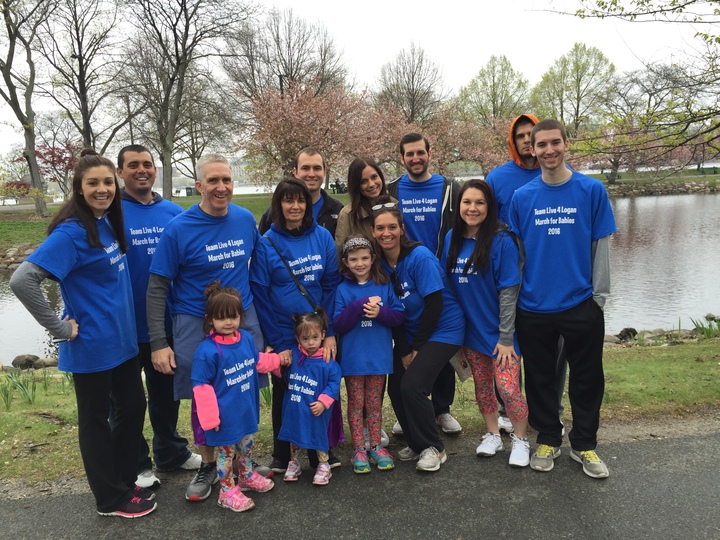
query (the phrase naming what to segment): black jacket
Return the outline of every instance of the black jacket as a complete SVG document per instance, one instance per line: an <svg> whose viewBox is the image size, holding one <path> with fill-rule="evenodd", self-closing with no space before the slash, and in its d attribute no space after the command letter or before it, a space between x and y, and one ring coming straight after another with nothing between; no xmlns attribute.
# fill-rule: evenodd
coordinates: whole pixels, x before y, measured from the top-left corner
<svg viewBox="0 0 720 540"><path fill-rule="evenodd" d="M436 257L440 258L443 251L445 237L450 229L452 229L453 225L455 206L461 186L457 181L443 177L443 189L441 223L438 233L438 248L436 253ZM399 177L387 183L388 193L400 202L399 192L399 180L403 177Z"/></svg>
<svg viewBox="0 0 720 540"><path fill-rule="evenodd" d="M344 206L341 202L329 196L325 190L321 190L321 195L323 199L323 205L319 213L317 220L318 224L328 230L334 238L336 229L339 212ZM272 223L272 209L270 206L262 215L258 225L259 234L263 235L269 230Z"/></svg>

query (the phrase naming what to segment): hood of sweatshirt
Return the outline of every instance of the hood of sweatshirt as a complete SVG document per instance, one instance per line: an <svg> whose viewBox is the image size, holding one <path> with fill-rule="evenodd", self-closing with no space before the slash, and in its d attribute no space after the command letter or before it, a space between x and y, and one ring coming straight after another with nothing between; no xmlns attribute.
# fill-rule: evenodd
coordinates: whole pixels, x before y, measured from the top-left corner
<svg viewBox="0 0 720 540"><path fill-rule="evenodd" d="M508 148L511 159L519 166L523 168L527 168L520 157L515 144L514 138L515 128L517 124L521 119L525 119L531 121L534 126L540 121L537 117L531 114L522 114L514 119L511 124L509 129L507 143L508 141ZM539 168L539 164L536 164L535 168Z"/></svg>

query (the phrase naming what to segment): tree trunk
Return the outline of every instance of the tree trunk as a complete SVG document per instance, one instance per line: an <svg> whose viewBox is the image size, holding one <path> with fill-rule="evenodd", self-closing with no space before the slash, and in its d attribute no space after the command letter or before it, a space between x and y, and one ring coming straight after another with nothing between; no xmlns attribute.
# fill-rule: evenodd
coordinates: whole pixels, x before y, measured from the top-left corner
<svg viewBox="0 0 720 540"><path fill-rule="evenodd" d="M618 176L619 165L619 161L611 160L611 168L609 174L607 178L607 183L610 185L615 184Z"/></svg>
<svg viewBox="0 0 720 540"><path fill-rule="evenodd" d="M24 129L25 147L24 152L24 156L28 164L31 181L31 186L40 193L34 198L36 214L41 217L45 217L49 215L44 196L45 192L35 152L35 138L34 125Z"/></svg>
<svg viewBox="0 0 720 540"><path fill-rule="evenodd" d="M162 148L162 156L163 172L162 179L163 193L162 197L171 201L173 196L172 189L173 189L172 182L172 148Z"/></svg>

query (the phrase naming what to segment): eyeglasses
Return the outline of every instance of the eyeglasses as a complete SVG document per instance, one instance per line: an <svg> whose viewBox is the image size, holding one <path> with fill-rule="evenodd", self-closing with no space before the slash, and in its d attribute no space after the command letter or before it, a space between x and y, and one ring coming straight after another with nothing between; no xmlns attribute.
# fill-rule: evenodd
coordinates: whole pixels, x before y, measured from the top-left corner
<svg viewBox="0 0 720 540"><path fill-rule="evenodd" d="M383 208L391 208L397 206L397 203L389 202L388 203L380 204L371 207L371 210L375 211L379 210Z"/></svg>

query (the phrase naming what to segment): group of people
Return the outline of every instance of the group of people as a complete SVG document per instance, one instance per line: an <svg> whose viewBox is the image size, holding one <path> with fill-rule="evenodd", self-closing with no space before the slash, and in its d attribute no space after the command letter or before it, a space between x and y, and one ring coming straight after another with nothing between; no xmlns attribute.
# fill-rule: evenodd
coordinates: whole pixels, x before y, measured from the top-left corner
<svg viewBox="0 0 720 540"><path fill-rule="evenodd" d="M81 455L99 514L138 518L156 509L154 488L159 486L142 433L146 404L140 369L145 371L156 470L198 469L185 494L188 501L206 500L219 481L218 505L236 511L250 510L255 503L242 492L272 490L271 471L293 483L302 473L299 451L306 448L315 485L327 485L338 462L331 449L344 439L339 383L344 376L355 474L395 468L382 425L382 403L386 387L397 421L392 431L408 444L396 455L422 471L437 471L448 458L439 430L455 434L463 429L450 412L456 381L450 358L461 353L472 369L477 402L488 429L477 448L477 456L491 456L504 449L499 428L513 433L509 465L549 472L560 451L564 427L559 416L566 361L570 368L569 393L573 416L569 453L592 478L608 477L608 469L594 450L604 386L602 369L603 305L609 290L608 240L616 226L603 184L569 169L564 162L569 142L563 125L526 114L513 121L508 138L511 160L482 179L460 183L430 172L431 144L422 134L409 133L399 142L400 159L408 174L386 184L381 168L372 159L357 158L349 166L347 183L350 202L346 207L322 190L327 169L321 153L310 147L299 151L290 176L280 181L258 226L250 212L232 203L233 182L228 161L218 154L206 155L198 161L196 186L202 201L185 211L152 191L157 170L148 149L134 144L121 150L117 163L85 150L74 172L72 196L52 220L46 240L14 273L10 285L29 311L60 343L59 369L74 373ZM259 389L268 384L266 373L272 373L273 461L268 468L256 464L251 453L259 419ZM191 428L199 454L192 454L176 429L180 399L191 399ZM43 297L39 283L48 278L59 281L66 312L58 319ZM530 457L527 422L537 431L538 448ZM521 351L524 358L527 402L521 391ZM507 421L498 420L499 401Z"/></svg>

